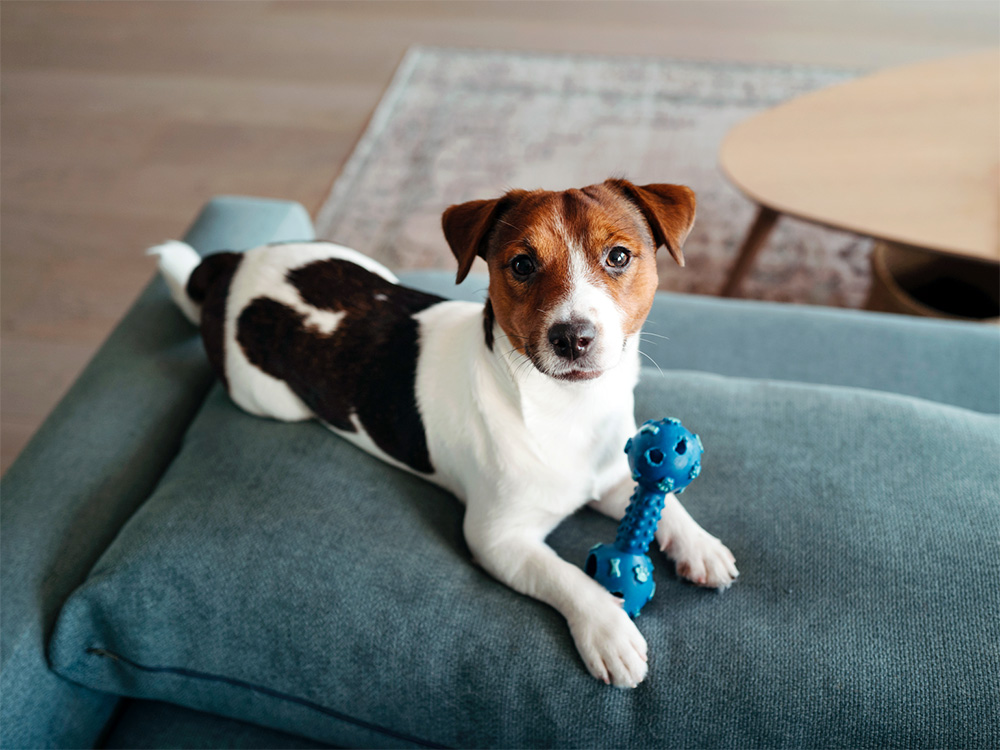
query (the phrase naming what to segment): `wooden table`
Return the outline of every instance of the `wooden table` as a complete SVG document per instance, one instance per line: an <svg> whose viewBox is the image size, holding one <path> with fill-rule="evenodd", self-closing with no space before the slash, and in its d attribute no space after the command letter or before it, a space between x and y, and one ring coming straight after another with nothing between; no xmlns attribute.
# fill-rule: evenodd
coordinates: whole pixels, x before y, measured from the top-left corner
<svg viewBox="0 0 1000 750"><path fill-rule="evenodd" d="M722 294L732 297L781 214L885 240L951 254L994 261L1000 260L1000 189L1000 49L986 52L894 68L806 95L744 121L729 133L721 148L720 163L728 178L759 206L758 214L746 237Z"/></svg>

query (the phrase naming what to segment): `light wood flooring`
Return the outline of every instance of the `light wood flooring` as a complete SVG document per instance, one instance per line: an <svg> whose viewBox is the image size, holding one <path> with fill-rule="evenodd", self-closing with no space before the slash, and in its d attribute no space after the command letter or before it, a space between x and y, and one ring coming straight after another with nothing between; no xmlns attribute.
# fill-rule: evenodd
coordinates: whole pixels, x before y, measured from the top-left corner
<svg viewBox="0 0 1000 750"><path fill-rule="evenodd" d="M477 47L879 67L969 51L998 44L998 3L883 0L784 2L43 2L2 0L0 7L0 203L0 296L0 468L6 469L152 274L151 264L140 252L149 244L180 235L205 200L220 192L296 199L315 211L407 47L413 43Z"/></svg>

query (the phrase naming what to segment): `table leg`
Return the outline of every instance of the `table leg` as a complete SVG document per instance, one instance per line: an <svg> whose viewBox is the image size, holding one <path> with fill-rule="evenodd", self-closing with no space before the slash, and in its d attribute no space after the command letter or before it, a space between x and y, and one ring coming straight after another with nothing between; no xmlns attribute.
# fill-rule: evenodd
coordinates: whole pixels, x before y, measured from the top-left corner
<svg viewBox="0 0 1000 750"><path fill-rule="evenodd" d="M754 260L770 234L780 214L776 211L765 206L760 206L756 217L740 248L736 261L729 273L729 277L721 291L719 296L732 297L749 270Z"/></svg>

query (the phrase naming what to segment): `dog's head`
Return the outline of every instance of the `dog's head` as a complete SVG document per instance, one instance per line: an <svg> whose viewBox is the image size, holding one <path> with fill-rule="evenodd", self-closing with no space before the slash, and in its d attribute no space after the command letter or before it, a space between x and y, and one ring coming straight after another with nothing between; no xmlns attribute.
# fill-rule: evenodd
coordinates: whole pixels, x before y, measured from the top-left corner
<svg viewBox="0 0 1000 750"><path fill-rule="evenodd" d="M596 185L561 192L512 190L499 199L474 201L448 207L443 216L444 234L458 262L458 283L466 277L477 255L486 259L489 269L489 310L514 347L526 355L538 370L559 380L592 380L618 364L629 338L638 333L651 307L657 286L656 250L664 245L679 265L684 265L681 247L692 226L695 214L695 193L685 186L661 184L637 186L619 178Z"/></svg>

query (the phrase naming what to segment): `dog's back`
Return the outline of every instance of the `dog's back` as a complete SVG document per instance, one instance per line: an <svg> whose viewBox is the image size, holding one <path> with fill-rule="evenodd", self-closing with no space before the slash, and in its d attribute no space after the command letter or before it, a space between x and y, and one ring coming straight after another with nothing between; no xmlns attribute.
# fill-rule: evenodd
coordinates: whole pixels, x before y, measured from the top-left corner
<svg viewBox="0 0 1000 750"><path fill-rule="evenodd" d="M174 298L185 314L199 325L209 361L237 405L252 414L290 422L315 417L346 436L365 435L388 457L418 473L433 473L415 393L419 327L414 315L443 299L398 285L395 276L385 267L355 251L329 242L289 243L263 246L243 253L222 252L199 261L192 247L175 241L151 249Z"/></svg>

